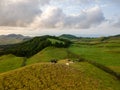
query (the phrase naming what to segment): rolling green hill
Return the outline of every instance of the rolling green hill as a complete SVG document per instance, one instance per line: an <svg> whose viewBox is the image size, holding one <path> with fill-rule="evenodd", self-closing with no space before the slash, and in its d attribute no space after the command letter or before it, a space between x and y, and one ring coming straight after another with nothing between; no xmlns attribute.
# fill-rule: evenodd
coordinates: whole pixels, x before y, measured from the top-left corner
<svg viewBox="0 0 120 90"><path fill-rule="evenodd" d="M0 73L4 72L18 68L20 68L23 62L23 57L17 57L11 54L7 55L4 55L0 57Z"/></svg>
<svg viewBox="0 0 120 90"><path fill-rule="evenodd" d="M77 39L79 38L73 35L67 34L62 34L64 35L60 35L59 37L65 39L71 40L76 39Z"/></svg>
<svg viewBox="0 0 120 90"><path fill-rule="evenodd" d="M107 42L101 42L96 44L86 43L82 44L84 43L76 43L72 45L69 47L69 51L77 55L78 55L83 58L87 60L93 61L106 66L110 68L116 72L118 72L120 75L120 54L119 56L120 52L120 41L118 40L114 41L116 42L109 42L111 41Z"/></svg>
<svg viewBox="0 0 120 90"><path fill-rule="evenodd" d="M83 59L96 62L97 63L101 64L108 67L119 74L120 74L120 63L119 59L120 59L119 55L120 49L120 43L118 39L114 41L114 39L119 38L119 34L118 36L112 36L108 38L103 40L103 38L83 38L74 40L72 46L70 41L58 38L59 37L50 36L46 36L36 37L30 40L23 43L11 45L0 46L0 53L7 54L7 55L0 56L0 90L120 90L120 82L118 78L114 75L110 73L104 71L103 69L99 68L93 64L86 61L82 61L80 62L76 60L81 59ZM49 62L54 59L59 60L57 64L53 64ZM66 65L65 64L70 61L68 60L75 61L68 66ZM22 57L17 57L19 56L24 56Z"/></svg>
<svg viewBox="0 0 120 90"><path fill-rule="evenodd" d="M14 89L21 90L119 90L120 88L119 86L120 82L113 77L102 71L101 71L93 66L92 66L88 64L83 65L82 62L80 65L75 64L75 65L70 66L70 67L63 64L36 64L28 66L9 72L1 74L0 75L0 90L16 90ZM85 68L81 67L81 66L82 64L84 67ZM101 75L101 74L105 76L104 77L102 76ZM94 73L91 72L95 71L94 72ZM99 78L96 78L97 77Z"/></svg>
<svg viewBox="0 0 120 90"><path fill-rule="evenodd" d="M67 49L65 48L60 48L52 47L48 47L44 49L30 58L27 60L27 64L31 64L41 62L50 62L50 60L55 59L57 59L58 60L67 58Z"/></svg>
<svg viewBox="0 0 120 90"><path fill-rule="evenodd" d="M0 46L0 47L2 50L0 53L1 54L11 54L11 53L17 56L28 57L30 57L34 55L43 49L49 46L60 47L67 47L72 43L69 41L64 39L60 39L60 38L54 36L50 36L46 35L47 36L36 37L28 41L21 43L12 45L8 45ZM53 42L54 40L54 44Z"/></svg>

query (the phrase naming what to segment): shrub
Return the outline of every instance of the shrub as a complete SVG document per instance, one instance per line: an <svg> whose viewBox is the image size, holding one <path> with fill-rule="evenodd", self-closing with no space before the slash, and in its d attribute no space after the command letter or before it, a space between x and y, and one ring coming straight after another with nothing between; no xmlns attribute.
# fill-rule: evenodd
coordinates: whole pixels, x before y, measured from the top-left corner
<svg viewBox="0 0 120 90"><path fill-rule="evenodd" d="M52 58L51 63L57 63L59 61L57 59L53 59Z"/></svg>

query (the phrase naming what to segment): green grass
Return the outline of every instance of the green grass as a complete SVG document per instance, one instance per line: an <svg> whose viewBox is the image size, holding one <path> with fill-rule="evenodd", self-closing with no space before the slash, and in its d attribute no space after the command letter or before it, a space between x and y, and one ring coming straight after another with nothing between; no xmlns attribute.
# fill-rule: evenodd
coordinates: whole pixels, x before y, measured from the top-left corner
<svg viewBox="0 0 120 90"><path fill-rule="evenodd" d="M118 72L120 75L120 66L109 66L109 68L116 72Z"/></svg>
<svg viewBox="0 0 120 90"><path fill-rule="evenodd" d="M86 76L94 78L96 80L98 80L100 85L102 85L103 83L104 87L103 86L101 90L102 90L106 88L106 90L119 90L120 88L119 84L120 86L120 81L116 78L113 76L109 74L94 66L86 62L79 62L81 63L77 63L71 64L71 66L79 70L85 74Z"/></svg>
<svg viewBox="0 0 120 90"><path fill-rule="evenodd" d="M7 55L5 55L0 57L0 73L4 72L15 69L21 67L23 60L23 58L21 57L17 57L11 54Z"/></svg>
<svg viewBox="0 0 120 90"><path fill-rule="evenodd" d="M49 39L52 43L53 44L57 43L55 42L59 43L63 43L64 45L64 42L56 39L48 38L48 41Z"/></svg>
<svg viewBox="0 0 120 90"><path fill-rule="evenodd" d="M85 58L89 60L92 60L107 66L112 66L110 65L116 66L120 66L120 57L119 53L115 53L114 54L115 50L112 50L108 48L104 47L99 47L87 45L76 46L74 45L70 47L69 50L74 53L80 55L80 56ZM116 48L117 52L118 50ZM113 53L110 52L114 51L113 52Z"/></svg>
<svg viewBox="0 0 120 90"><path fill-rule="evenodd" d="M52 47L48 47L38 53L27 60L27 64L31 64L41 62L47 62L51 60L52 59L59 59L57 60L61 59L65 59L67 56L66 48L58 48Z"/></svg>
<svg viewBox="0 0 120 90"><path fill-rule="evenodd" d="M120 66L120 54L119 56L120 48L119 48L117 43L117 46L112 45L114 44L111 45L111 43L109 43L109 47L105 44L90 45L87 45L75 44L70 47L69 50L70 51L75 54L79 55L84 58L88 60L91 60L101 64L109 67L110 66ZM110 47L111 46L113 47Z"/></svg>
<svg viewBox="0 0 120 90"><path fill-rule="evenodd" d="M40 63L27 66L8 72L0 74L0 90L120 90L120 81L119 81L114 77L99 69L88 63L82 62L80 63L74 63L69 66L64 65L64 63L62 64L54 64L46 63L48 64L42 63Z"/></svg>
<svg viewBox="0 0 120 90"><path fill-rule="evenodd" d="M70 67L63 64L35 64L28 66L15 70L6 73L0 74L0 90L120 90L120 86L119 88L120 82L118 81L113 77L102 71L98 69L93 66L92 66L87 63L77 63L79 64L74 64L71 66ZM96 75L99 75L100 79L101 78L103 79L101 80L97 78L96 79ZM108 80L109 78L109 81L105 81ZM101 76L104 75L104 77ZM94 70L94 74L93 72ZM96 71L97 70L99 71ZM104 79L106 80L103 80Z"/></svg>

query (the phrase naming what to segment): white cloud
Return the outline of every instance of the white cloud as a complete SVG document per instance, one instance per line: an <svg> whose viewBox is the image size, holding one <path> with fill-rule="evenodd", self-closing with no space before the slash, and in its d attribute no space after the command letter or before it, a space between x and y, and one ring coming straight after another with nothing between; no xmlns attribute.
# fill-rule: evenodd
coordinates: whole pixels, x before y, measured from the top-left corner
<svg viewBox="0 0 120 90"><path fill-rule="evenodd" d="M45 11L41 14L39 16L35 17L34 21L31 23L31 26L36 28L37 27L41 27L39 28L44 27L44 28L51 27L56 27L56 24L60 22L60 20L63 20L64 19L64 15L61 9L54 7L49 7L45 10L47 11Z"/></svg>
<svg viewBox="0 0 120 90"><path fill-rule="evenodd" d="M41 15L37 16L31 24L30 26L36 28L89 28L93 26L99 25L101 22L105 20L104 16L101 10L98 6L95 6L95 7L87 9L88 10L81 11L79 15L69 15L69 16L64 13L63 12L60 8L54 7L48 7Z"/></svg>

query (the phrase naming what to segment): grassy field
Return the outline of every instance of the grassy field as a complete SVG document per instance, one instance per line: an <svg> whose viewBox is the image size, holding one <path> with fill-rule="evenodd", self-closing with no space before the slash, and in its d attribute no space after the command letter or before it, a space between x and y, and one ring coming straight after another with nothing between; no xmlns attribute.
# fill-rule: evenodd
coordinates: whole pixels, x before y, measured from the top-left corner
<svg viewBox="0 0 120 90"><path fill-rule="evenodd" d="M52 47L48 47L38 53L27 60L27 64L31 64L41 62L47 62L51 60L52 59L58 59L56 60L65 59L67 57L67 53L66 50L68 49L64 48L58 48Z"/></svg>
<svg viewBox="0 0 120 90"><path fill-rule="evenodd" d="M15 69L21 67L21 66L23 62L23 58L21 57L17 57L13 55L9 54L10 55L5 55L0 57L0 73L4 72Z"/></svg>
<svg viewBox="0 0 120 90"><path fill-rule="evenodd" d="M48 47L46 48L34 55L29 58L21 57L17 57L11 54L7 55L4 55L0 57L0 90L120 90L120 82L118 78L113 74L109 73L103 69L94 65L93 63L87 62L73 62L68 66L65 64L68 63L70 59L71 60L77 60L81 58L81 60L83 59L96 62L100 64L108 67L119 75L120 73L120 44L118 40L113 41L115 40L110 39L106 41L102 41L101 42L102 38L96 39L93 38L90 42L89 40L91 39L88 38L84 39L80 40L82 41L73 41L76 43L72 44L69 48L64 48ZM54 39L48 39L53 43L62 43L61 41ZM49 62L52 60L55 59L59 60L57 64L53 64Z"/></svg>
<svg viewBox="0 0 120 90"><path fill-rule="evenodd" d="M99 43L101 44L92 45L88 44L90 45L86 44L87 45L83 44L85 45L81 44L76 44L72 45L69 49L69 51L82 57L88 60L91 60L106 66L109 67L117 72L120 72L120 54L119 56L120 52L120 44L116 43Z"/></svg>
<svg viewBox="0 0 120 90"><path fill-rule="evenodd" d="M79 62L81 63L77 63L70 65L73 67L79 70L85 74L86 76L94 78L96 80L98 80L100 85L102 85L103 83L104 87L100 90L104 90L106 87L106 90L119 90L120 88L119 84L120 86L120 81L113 76L96 67L86 62Z"/></svg>
<svg viewBox="0 0 120 90"><path fill-rule="evenodd" d="M75 63L69 66L67 66L63 64L49 64L51 63L46 64L42 64L38 63L40 64L35 64L18 69L13 71L0 74L0 90L38 90L120 90L120 82L110 75L101 70L100 70L93 66L87 63ZM104 77L102 76L103 74L104 76Z"/></svg>
<svg viewBox="0 0 120 90"><path fill-rule="evenodd" d="M64 45L64 42L56 39L48 38L48 40L49 40L53 43L51 44L59 43L63 43Z"/></svg>
<svg viewBox="0 0 120 90"><path fill-rule="evenodd" d="M53 59L57 59L58 60L67 58L67 49L65 48L58 48L52 47L48 47L44 49L30 58L18 57L15 56L11 54L7 55L4 55L0 57L0 73L15 69L19 68L26 65L31 64L42 62L49 62Z"/></svg>

